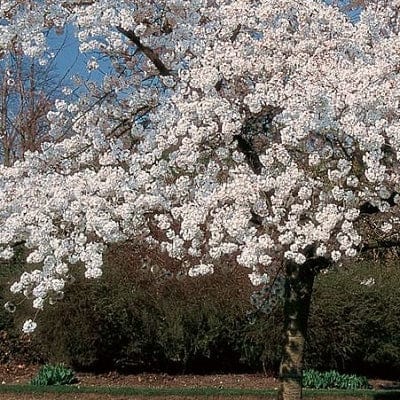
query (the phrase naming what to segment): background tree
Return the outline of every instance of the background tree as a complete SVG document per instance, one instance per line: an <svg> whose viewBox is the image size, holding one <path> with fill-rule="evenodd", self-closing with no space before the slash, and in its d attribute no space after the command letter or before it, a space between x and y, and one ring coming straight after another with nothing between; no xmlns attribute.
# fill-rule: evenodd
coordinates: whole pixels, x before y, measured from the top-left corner
<svg viewBox="0 0 400 400"><path fill-rule="evenodd" d="M0 94L0 108L1 122L0 126L1 150L1 157L4 165L10 166L18 159L24 159L25 151L35 151L40 149L40 145L45 141L52 140L49 136L49 123L47 119L47 114L52 108L56 99L64 97L61 90L62 86L62 79L57 77L54 66L54 61L41 65L37 60L26 57L18 45L14 45L7 57L3 57L0 66L0 77L1 81Z"/></svg>
<svg viewBox="0 0 400 400"><path fill-rule="evenodd" d="M91 92L72 103L60 102L50 117L50 135L65 128L64 119L71 118L70 137L58 143L48 144L42 152L26 155L24 163L0 170L0 240L2 257L11 257L13 244L24 242L30 253L26 260L34 267L10 288L33 299L33 306L38 309L62 296L64 286L74 272L74 265L84 265L88 279L101 276L102 256L108 244L135 240L150 248L157 248L180 262L180 268L191 277L211 273L221 262L249 267L249 277L255 286L284 284L286 327L285 349L281 367L282 386L279 397L283 399L301 399L301 370L309 307L314 278L320 270L347 257L356 256L368 240L363 227L372 214L385 216L376 226L390 238L398 223L399 149L398 100L400 84L398 73L398 39L392 19L395 1L365 9L356 27L336 8L314 1L271 0L267 2L239 1L108 1L85 3L34 2L25 8L10 1L0 11L9 24L3 25L0 46L6 50L17 37L25 54L39 56L45 47L42 27L74 22L82 51L97 51L112 58L116 72L89 88ZM29 319L24 325L24 331L31 332L37 323ZM22 19L36 21L31 27L21 25ZM93 58L91 68L98 66Z"/></svg>

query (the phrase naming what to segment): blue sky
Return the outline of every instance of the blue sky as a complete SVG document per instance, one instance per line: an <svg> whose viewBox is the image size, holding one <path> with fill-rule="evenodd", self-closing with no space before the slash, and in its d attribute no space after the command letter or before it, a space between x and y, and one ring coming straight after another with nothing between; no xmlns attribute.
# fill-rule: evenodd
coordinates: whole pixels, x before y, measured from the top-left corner
<svg viewBox="0 0 400 400"><path fill-rule="evenodd" d="M105 73L110 73L111 65L107 62L98 60L100 67L98 70L88 71L86 65L91 56L90 54L82 54L79 50L79 43L74 34L72 25L67 25L63 34L56 34L52 29L49 33L48 40L49 48L56 54L55 63L56 71L60 79L64 77L64 84L68 86L73 76L77 74L86 80L101 81Z"/></svg>

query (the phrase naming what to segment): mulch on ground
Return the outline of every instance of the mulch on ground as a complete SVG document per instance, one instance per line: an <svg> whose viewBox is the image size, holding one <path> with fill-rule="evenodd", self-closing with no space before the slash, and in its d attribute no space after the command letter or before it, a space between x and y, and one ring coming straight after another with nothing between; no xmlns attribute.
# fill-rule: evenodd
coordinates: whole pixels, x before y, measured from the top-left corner
<svg viewBox="0 0 400 400"><path fill-rule="evenodd" d="M175 375L146 373L131 375L125 375L114 372L99 374L77 373L78 385L85 386L117 387L156 388L192 388L201 387L255 389L275 389L279 386L277 379L260 374L226 374L204 375ZM50 393L40 394L24 394L0 393L0 400L122 400L126 400L127 396L114 396L96 393L90 394L54 394ZM36 374L40 366L20 364L14 365L0 365L0 384L27 384ZM375 389L380 389L384 386L390 386L394 382L379 380L369 381ZM251 400L266 399L261 396L235 396L234 399L241 400ZM168 396L168 400L192 400L198 398L187 396ZM136 396L131 400L150 400L145 396ZM212 399L219 400L226 400L227 396L213 396ZM346 397L346 400L358 400L359 398ZM330 399L327 397L315 397L319 400ZM309 400L314 399L308 396Z"/></svg>
<svg viewBox="0 0 400 400"><path fill-rule="evenodd" d="M85 386L117 386L121 387L128 386L133 387L168 388L172 387L177 388L202 387L225 388L245 388L249 389L270 388L277 388L278 384L277 379L260 374L226 374L204 375L179 375L157 374L144 373L132 375L125 375L114 372L100 374L80 373L76 374L80 385ZM21 364L15 365L0 365L0 384L25 384L30 382L31 378L35 376L40 367Z"/></svg>

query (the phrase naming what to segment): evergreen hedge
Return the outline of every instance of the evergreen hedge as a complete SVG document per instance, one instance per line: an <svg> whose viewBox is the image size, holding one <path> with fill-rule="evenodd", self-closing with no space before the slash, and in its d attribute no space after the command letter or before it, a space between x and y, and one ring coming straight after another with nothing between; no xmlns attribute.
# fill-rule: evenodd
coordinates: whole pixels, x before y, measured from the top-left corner
<svg viewBox="0 0 400 400"><path fill-rule="evenodd" d="M197 278L177 277L167 271L165 266L152 274L147 271L140 254L125 248L117 248L108 255L107 264L112 264L112 268L105 268L104 279L90 281L80 278L69 288L63 301L49 307L38 315L39 329L30 339L20 338L17 329L21 327L22 309L12 316L0 310L0 335L6 336L1 345L2 361L8 361L13 357L24 357L31 361L63 362L79 370L117 370L130 372L149 371L178 372L213 372L276 371L279 363L282 332L282 311L280 303L269 315L254 312L249 300L252 290L244 270L223 266L215 276ZM363 262L319 275L317 279L312 303L305 363L306 368L364 374L384 378L397 378L400 371L400 270L395 265L372 262ZM0 300L10 298L6 288L12 280L6 274L15 275L16 263L13 270L2 269L3 279ZM375 278L375 284L370 287L359 283L369 277ZM25 312L32 312L27 303ZM168 270L174 270L174 265L168 265Z"/></svg>

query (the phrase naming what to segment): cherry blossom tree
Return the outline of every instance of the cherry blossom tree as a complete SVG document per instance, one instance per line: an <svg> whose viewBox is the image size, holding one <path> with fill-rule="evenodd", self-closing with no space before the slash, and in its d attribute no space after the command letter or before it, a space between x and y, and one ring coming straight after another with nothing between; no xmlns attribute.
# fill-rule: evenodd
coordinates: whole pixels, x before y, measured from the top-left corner
<svg viewBox="0 0 400 400"><path fill-rule="evenodd" d="M374 222L386 244L397 241L400 142L399 119L400 59L396 0L373 3L362 11L359 23L353 25L339 9L313 0L158 0L38 1L8 0L0 4L0 50L4 55L16 40L27 56L40 58L46 49L45 30L74 24L81 51L110 57L116 73L104 77L103 83L91 83L87 92L74 102L59 101L49 116L49 136L60 135L68 126L70 136L61 142L43 144L41 151L29 153L12 167L0 167L0 237L1 257L12 257L14 244L23 243L28 250L27 263L32 265L10 289L32 299L35 310L62 297L64 288L79 266L85 268L87 278L100 277L104 250L113 242L136 241L180 261L181 267L190 277L211 273L222 262L243 265L255 287L271 287L266 300L272 299L272 292L283 292L285 307L285 342L282 362L280 399L301 399L302 360L314 277L319 271L354 255L369 246L365 227L372 214L381 216ZM26 332L34 330L36 322L30 319L23 327ZM94 56L87 65L93 69L99 65Z"/></svg>

